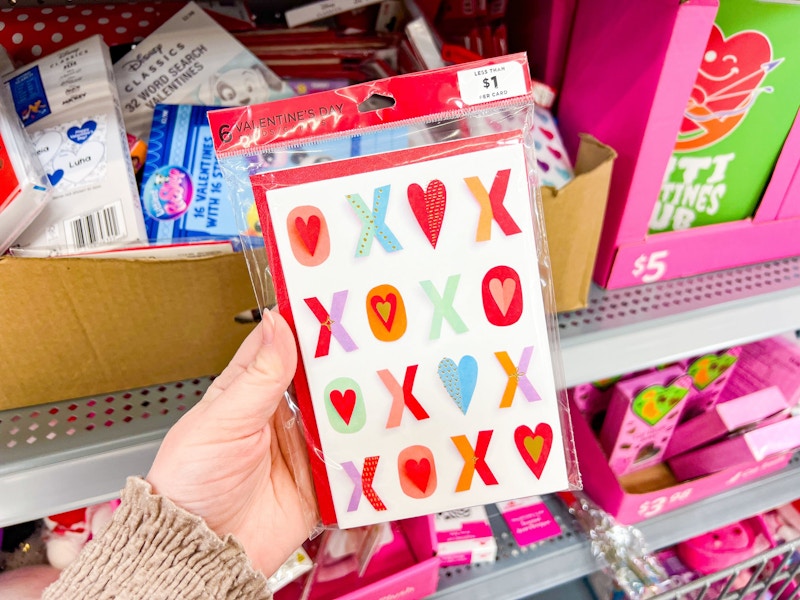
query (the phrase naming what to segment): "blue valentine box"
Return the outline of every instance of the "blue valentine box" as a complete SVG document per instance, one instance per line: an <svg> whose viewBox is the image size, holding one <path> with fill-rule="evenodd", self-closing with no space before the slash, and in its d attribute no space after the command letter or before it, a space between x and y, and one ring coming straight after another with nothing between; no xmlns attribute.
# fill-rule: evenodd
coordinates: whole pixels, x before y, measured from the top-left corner
<svg viewBox="0 0 800 600"><path fill-rule="evenodd" d="M207 117L208 111L220 108L192 105L174 105L158 104L155 109L142 183L141 196L148 238L154 242L184 241L188 238L236 238L241 231L249 235L260 235L261 230L255 205L243 214L238 224L225 182L214 152L212 136ZM396 129L343 139L332 140L288 152L265 153L254 157L242 158L242 168L254 173L296 167L309 162L323 162L403 148L408 138Z"/></svg>

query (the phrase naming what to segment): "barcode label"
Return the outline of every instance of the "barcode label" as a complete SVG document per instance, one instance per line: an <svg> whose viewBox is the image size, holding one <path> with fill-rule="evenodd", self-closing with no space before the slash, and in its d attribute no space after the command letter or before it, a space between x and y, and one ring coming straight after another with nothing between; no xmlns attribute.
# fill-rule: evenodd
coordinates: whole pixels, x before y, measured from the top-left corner
<svg viewBox="0 0 800 600"><path fill-rule="evenodd" d="M90 247L100 243L107 243L122 238L125 234L124 220L120 202L108 205L96 211L86 214L65 222L66 237L68 245L80 249Z"/></svg>

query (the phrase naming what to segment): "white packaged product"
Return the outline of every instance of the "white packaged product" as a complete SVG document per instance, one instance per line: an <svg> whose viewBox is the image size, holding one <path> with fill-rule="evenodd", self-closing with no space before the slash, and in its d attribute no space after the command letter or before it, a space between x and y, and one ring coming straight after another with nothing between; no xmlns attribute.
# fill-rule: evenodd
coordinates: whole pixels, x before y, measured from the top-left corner
<svg viewBox="0 0 800 600"><path fill-rule="evenodd" d="M146 240L143 216L112 72L108 48L99 36L93 36L34 62L7 75L4 80L11 92L14 108L34 146L37 155L53 188L53 199L14 244L24 247L60 248L63 253L81 252L98 246Z"/></svg>
<svg viewBox="0 0 800 600"><path fill-rule="evenodd" d="M156 104L190 104L210 106L235 106L255 104L295 95L293 90L193 1L185 6L113 65L127 132L147 142Z"/></svg>

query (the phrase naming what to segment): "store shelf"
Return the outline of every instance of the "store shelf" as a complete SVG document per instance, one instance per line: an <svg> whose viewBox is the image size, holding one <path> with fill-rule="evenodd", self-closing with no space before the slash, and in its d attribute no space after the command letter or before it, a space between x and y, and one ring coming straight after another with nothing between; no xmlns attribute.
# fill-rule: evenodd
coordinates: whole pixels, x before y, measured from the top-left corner
<svg viewBox="0 0 800 600"><path fill-rule="evenodd" d="M516 544L502 517L493 505L487 506L490 522L498 544L498 554L496 562L490 564L468 565L440 569L439 591L432 597L438 599L461 598L503 600L523 598L575 580L595 570L595 564L587 541L562 503L554 497L547 496L545 501L562 529L562 535L528 547L521 547Z"/></svg>
<svg viewBox="0 0 800 600"><path fill-rule="evenodd" d="M614 291L592 288L588 308L559 315L563 361L567 386L621 374L800 328L800 259L796 257L683 279Z"/></svg>
<svg viewBox="0 0 800 600"><path fill-rule="evenodd" d="M169 427L202 396L213 378L206 377L198 379L81 399L0 412L0 491L0 527L35 519L114 498L122 488L128 475L146 474Z"/></svg>
<svg viewBox="0 0 800 600"><path fill-rule="evenodd" d="M597 569L591 553L589 543L578 530L563 507L554 498L547 498L548 505L564 531L561 536L530 548L521 548L514 543L501 516L490 506L490 520L500 547L497 563L487 565L442 569L439 589L434 599L467 597L478 599L504 600L521 599L585 576ZM787 469L678 510L663 514L638 525L650 549L658 549L710 530L773 508L797 498L800 493L797 483L800 477L800 456L794 458Z"/></svg>
<svg viewBox="0 0 800 600"><path fill-rule="evenodd" d="M565 369L569 384L596 379L800 328L800 259L794 258L757 266L614 292L593 290L589 308L559 316ZM207 377L90 398L0 412L0 489L14 491L0 496L0 527L116 497L127 475L146 473L168 428L201 397L213 378ZM443 570L437 598L523 598L564 585L595 570L588 543L560 504L550 497L547 501L563 528L562 536L524 549L515 544L500 515L490 507L490 518L500 544L499 560L494 564ZM653 518L640 525L651 547L660 547L795 499L800 463L796 458L787 469L691 506Z"/></svg>

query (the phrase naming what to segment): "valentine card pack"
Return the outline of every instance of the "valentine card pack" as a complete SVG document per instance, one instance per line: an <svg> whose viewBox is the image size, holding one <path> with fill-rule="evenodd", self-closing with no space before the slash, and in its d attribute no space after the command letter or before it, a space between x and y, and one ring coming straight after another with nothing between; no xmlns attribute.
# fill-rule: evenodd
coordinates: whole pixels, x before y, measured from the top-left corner
<svg viewBox="0 0 800 600"><path fill-rule="evenodd" d="M42 210L51 197L52 189L30 141L23 129L16 114L9 108L13 105L8 91L4 86L0 86L0 254L4 253L19 235Z"/></svg>
<svg viewBox="0 0 800 600"><path fill-rule="evenodd" d="M756 0L726 0L721 2L684 115L678 137L650 223L651 233L744 219L752 215L761 198L798 110L797 82L800 77L800 6Z"/></svg>
<svg viewBox="0 0 800 600"><path fill-rule="evenodd" d="M322 522L344 528L461 508L566 489L580 478L572 458L571 428L565 412L546 245L541 222L533 138L533 102L525 55L512 55L265 104L208 113L217 154L236 195L255 196L265 243L246 252L256 287L273 286L279 309L297 335L301 358L293 387L306 432ZM362 132L395 131L399 124L408 148L254 175L237 168L241 156L320 143ZM266 258L269 277L260 278ZM485 133L488 119L494 133Z"/></svg>
<svg viewBox="0 0 800 600"><path fill-rule="evenodd" d="M188 105L159 105L155 109L143 178L141 196L148 236L151 241L164 242L208 238L238 238L239 232L234 207L215 154L207 114L211 107ZM338 139L315 145L311 152L306 153L297 148L289 153L267 153L252 158L246 165L250 172L254 173L299 166L310 162L321 163L366 153L390 150L405 146L405 137L395 132L379 132ZM261 230L254 201L250 206L241 211L242 229L250 235L261 236Z"/></svg>
<svg viewBox="0 0 800 600"><path fill-rule="evenodd" d="M39 159L53 188L53 199L15 242L21 246L60 248L67 252L83 251L100 245L121 244L145 240L144 223L112 73L108 48L99 36L93 36L8 74L4 79L13 97L13 107L33 143Z"/></svg>
<svg viewBox="0 0 800 600"><path fill-rule="evenodd" d="M159 103L223 106L246 105L294 95L293 90L278 77L200 7L191 1L113 65L119 93L123 116L128 133L147 142L155 106Z"/></svg>

